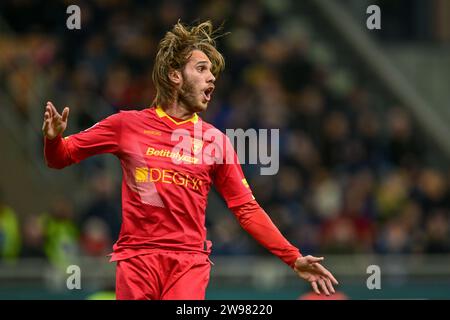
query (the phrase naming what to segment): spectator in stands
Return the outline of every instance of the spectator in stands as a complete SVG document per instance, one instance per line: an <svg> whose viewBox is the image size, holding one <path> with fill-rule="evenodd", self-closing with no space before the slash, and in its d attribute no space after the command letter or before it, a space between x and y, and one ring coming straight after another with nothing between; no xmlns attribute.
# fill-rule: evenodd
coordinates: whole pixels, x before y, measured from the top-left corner
<svg viewBox="0 0 450 320"><path fill-rule="evenodd" d="M68 265L76 264L79 256L79 231L74 221L74 214L73 207L69 200L65 198L59 198L52 203L49 213L45 213L41 216L45 239L44 248L46 255L51 263L56 267L60 268L65 271Z"/></svg>
<svg viewBox="0 0 450 320"><path fill-rule="evenodd" d="M44 245L45 241L44 236L43 221L36 215L30 215L25 217L24 221L22 225L22 235L23 241L20 256L24 258L37 258L48 259L44 250Z"/></svg>

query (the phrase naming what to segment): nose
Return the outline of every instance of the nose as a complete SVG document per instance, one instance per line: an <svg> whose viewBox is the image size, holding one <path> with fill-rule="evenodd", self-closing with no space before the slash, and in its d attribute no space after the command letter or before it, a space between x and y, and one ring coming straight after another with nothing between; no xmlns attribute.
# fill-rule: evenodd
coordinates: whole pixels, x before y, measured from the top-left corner
<svg viewBox="0 0 450 320"><path fill-rule="evenodd" d="M214 83L216 79L211 71L210 70L209 75L207 81L208 82Z"/></svg>

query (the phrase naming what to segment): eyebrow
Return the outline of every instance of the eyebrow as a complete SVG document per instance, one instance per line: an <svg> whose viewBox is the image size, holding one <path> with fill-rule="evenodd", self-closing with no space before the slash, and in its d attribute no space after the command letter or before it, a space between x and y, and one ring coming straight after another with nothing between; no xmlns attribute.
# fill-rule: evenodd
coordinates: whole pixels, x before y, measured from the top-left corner
<svg viewBox="0 0 450 320"><path fill-rule="evenodd" d="M204 60L200 61L198 61L195 65L197 66L201 64L205 64L209 65L210 63L208 61Z"/></svg>

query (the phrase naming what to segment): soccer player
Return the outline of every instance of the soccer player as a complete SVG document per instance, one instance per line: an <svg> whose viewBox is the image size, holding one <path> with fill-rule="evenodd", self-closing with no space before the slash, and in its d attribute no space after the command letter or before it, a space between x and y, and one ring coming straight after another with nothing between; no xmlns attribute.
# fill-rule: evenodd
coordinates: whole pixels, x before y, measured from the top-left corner
<svg viewBox="0 0 450 320"><path fill-rule="evenodd" d="M314 291L328 295L335 292L333 286L338 283L331 273L321 265L322 257L304 256L285 239L262 208L258 205L244 176L235 153L228 138L221 132L202 120L197 114L206 110L211 99L216 78L224 67L224 59L215 46L217 30L213 30L212 23L208 21L189 28L178 22L164 37L159 44L153 71L153 79L156 89L156 97L151 107L140 111L123 111L108 117L82 132L62 138L67 125L69 112L67 106L60 115L52 103L48 102L45 108L43 127L45 160L49 167L60 169L94 155L104 153L111 153L120 159L123 174L122 189L122 225L119 237L113 248L111 261L116 261L116 299L204 299L209 280L211 264L209 257L212 243L206 239L205 214L209 189L213 183L243 228L272 253L281 259L302 278L310 282Z"/></svg>

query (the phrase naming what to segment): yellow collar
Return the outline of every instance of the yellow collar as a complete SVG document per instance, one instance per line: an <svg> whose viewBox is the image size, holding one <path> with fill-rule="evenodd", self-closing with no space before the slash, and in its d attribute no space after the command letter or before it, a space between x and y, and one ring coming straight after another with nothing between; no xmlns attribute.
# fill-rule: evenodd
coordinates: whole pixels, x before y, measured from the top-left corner
<svg viewBox="0 0 450 320"><path fill-rule="evenodd" d="M188 122L197 123L198 119L198 116L195 112L194 115L192 117L186 120L180 121L178 121L174 119L169 115L158 105L155 110L156 110L157 115L161 118L166 117L174 123L174 124L179 125L183 124Z"/></svg>

